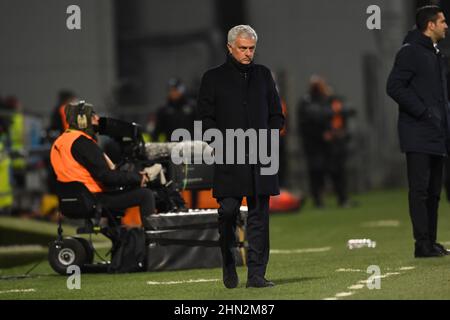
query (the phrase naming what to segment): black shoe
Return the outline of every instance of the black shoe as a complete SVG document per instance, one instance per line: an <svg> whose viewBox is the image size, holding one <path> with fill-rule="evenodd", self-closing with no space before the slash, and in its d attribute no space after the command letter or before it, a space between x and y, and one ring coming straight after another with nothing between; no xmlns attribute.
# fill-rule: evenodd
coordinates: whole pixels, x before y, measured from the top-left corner
<svg viewBox="0 0 450 320"><path fill-rule="evenodd" d="M231 265L227 266L223 266L223 282L226 288L231 289L235 288L238 286L239 280L235 265Z"/></svg>
<svg viewBox="0 0 450 320"><path fill-rule="evenodd" d="M270 287L274 287L275 285L273 282L261 277L257 277L247 281L246 288L259 288Z"/></svg>
<svg viewBox="0 0 450 320"><path fill-rule="evenodd" d="M415 254L414 254L416 258L425 258L438 257L442 257L445 255L441 252L442 251L437 249L433 246L416 246L415 250Z"/></svg>
<svg viewBox="0 0 450 320"><path fill-rule="evenodd" d="M443 245L438 243L434 243L433 246L433 248L437 251L441 252L444 255L450 255L450 251L443 246Z"/></svg>

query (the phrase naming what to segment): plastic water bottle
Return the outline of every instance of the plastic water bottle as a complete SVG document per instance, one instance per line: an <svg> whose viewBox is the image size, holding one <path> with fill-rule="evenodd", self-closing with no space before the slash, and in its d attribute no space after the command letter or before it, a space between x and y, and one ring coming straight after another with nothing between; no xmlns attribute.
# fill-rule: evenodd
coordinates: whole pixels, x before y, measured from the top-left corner
<svg viewBox="0 0 450 320"><path fill-rule="evenodd" d="M375 248L376 246L376 242L371 240L372 239L350 239L352 240L348 240L347 245L348 248L352 250L353 249L364 248L362 247Z"/></svg>

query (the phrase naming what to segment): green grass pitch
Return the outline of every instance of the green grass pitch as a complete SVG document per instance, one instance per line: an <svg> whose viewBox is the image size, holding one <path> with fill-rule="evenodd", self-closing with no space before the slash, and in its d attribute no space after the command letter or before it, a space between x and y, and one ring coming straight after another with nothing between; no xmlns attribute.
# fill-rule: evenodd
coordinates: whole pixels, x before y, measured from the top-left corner
<svg viewBox="0 0 450 320"><path fill-rule="evenodd" d="M5 276L22 274L31 268L35 262L12 268L0 269L0 299L124 299L195 300L247 299L252 300L354 299L450 299L450 256L430 259L414 259L412 233L407 207L407 192L402 190L372 192L355 196L360 206L348 209L338 209L333 198L327 199L326 208L321 210L312 208L309 201L299 214L273 214L270 221L271 245L272 251L266 277L277 284L274 288L246 289L246 267L239 267L240 285L232 290L224 288L221 279L221 269L206 269L112 275L106 274L81 274L81 290L71 290L67 288L67 277L56 275L45 260L27 278L6 280ZM443 196L441 203L439 222L438 241L450 247L450 206ZM368 238L377 242L376 248L365 248L349 250L346 245L348 239ZM379 266L380 274L367 273L367 268L372 265ZM367 279L371 285L379 284L379 288L368 289Z"/></svg>

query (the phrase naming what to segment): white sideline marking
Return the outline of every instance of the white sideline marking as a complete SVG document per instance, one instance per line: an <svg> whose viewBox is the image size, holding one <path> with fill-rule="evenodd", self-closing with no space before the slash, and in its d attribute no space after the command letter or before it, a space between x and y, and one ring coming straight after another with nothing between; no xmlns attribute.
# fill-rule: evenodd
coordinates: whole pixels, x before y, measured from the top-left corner
<svg viewBox="0 0 450 320"><path fill-rule="evenodd" d="M413 266L405 266L407 267L402 267L397 270L403 271L407 271L415 269L415 267Z"/></svg>
<svg viewBox="0 0 450 320"><path fill-rule="evenodd" d="M35 292L36 290L32 288L28 289L16 289L0 291L0 294L13 293L20 293Z"/></svg>
<svg viewBox="0 0 450 320"><path fill-rule="evenodd" d="M375 279L380 279L387 278L394 275L400 275L403 273L399 272L388 272L388 273L378 276L371 276L367 279L361 280L357 282L357 284L352 285L346 288L349 290L353 290L353 291L337 293L334 297L325 298L322 300L337 300L340 298L350 296L356 293L355 292L354 290L358 290L363 289L366 285L371 282ZM364 270L356 269L349 269L341 268L336 270L336 272L361 272ZM415 267L413 266L403 266L405 267L401 267L397 270L402 271L407 271L415 269ZM390 270L390 268L386 268L386 270ZM369 281L370 278L370 282Z"/></svg>
<svg viewBox="0 0 450 320"><path fill-rule="evenodd" d="M354 284L356 285L349 286L348 289L351 290L356 290L363 289L364 287L364 285L362 284Z"/></svg>
<svg viewBox="0 0 450 320"><path fill-rule="evenodd" d="M362 224L363 227L397 227L400 225L400 221L396 220L380 220L378 221L371 221L363 223Z"/></svg>
<svg viewBox="0 0 450 320"><path fill-rule="evenodd" d="M363 270L359 269L353 269L339 268L341 269L337 269L336 272L364 272Z"/></svg>
<svg viewBox="0 0 450 320"><path fill-rule="evenodd" d="M331 247L323 247L321 248L310 248L300 249L286 250L272 249L270 250L270 254L292 254L299 253L297 254L304 253L310 253L323 252L331 250Z"/></svg>
<svg viewBox="0 0 450 320"><path fill-rule="evenodd" d="M147 284L150 285L172 285L177 284L196 283L214 282L221 281L218 279L189 279L191 280L172 281L165 281L161 282L155 281L147 281Z"/></svg>
<svg viewBox="0 0 450 320"><path fill-rule="evenodd" d="M338 293L334 296L337 298L350 296L354 294L354 292L340 292L342 293Z"/></svg>
<svg viewBox="0 0 450 320"><path fill-rule="evenodd" d="M45 252L49 249L48 248L40 245L14 245L10 246L0 246L0 254L12 254L41 252ZM93 244L95 248L102 249L111 247L111 243L105 242L94 242Z"/></svg>

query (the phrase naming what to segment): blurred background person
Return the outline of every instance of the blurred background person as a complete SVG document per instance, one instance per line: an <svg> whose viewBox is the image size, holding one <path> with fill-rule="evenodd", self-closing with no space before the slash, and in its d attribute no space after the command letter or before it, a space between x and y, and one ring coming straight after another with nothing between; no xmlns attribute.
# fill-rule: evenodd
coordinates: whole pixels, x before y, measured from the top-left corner
<svg viewBox="0 0 450 320"><path fill-rule="evenodd" d="M195 101L188 97L186 85L178 78L172 78L168 80L167 89L167 98L166 103L157 110L156 119L153 114L149 119L149 123L154 123L154 128L152 136L152 141L157 142L170 142L172 133L176 129L187 129L193 139L194 127L194 121L196 120ZM198 204L198 190L191 190L190 193L191 207L196 208Z"/></svg>
<svg viewBox="0 0 450 320"><path fill-rule="evenodd" d="M347 207L352 205L353 203L349 201L346 171L346 164L348 156L347 146L350 138L347 127L347 118L354 113L344 107L343 100L333 94L332 89L322 77L317 75L313 75L310 80L309 89L307 95L300 100L297 113L299 128L299 134L302 141L306 157L309 180L310 192L315 206L321 209L324 205L323 200L323 196L325 189L326 178L330 177L340 207Z"/></svg>
<svg viewBox="0 0 450 320"><path fill-rule="evenodd" d="M25 187L26 162L25 157L25 127L24 116L21 103L17 97L13 96L9 96L5 99L4 104L6 109L10 114L9 127L8 129L9 145L11 157L11 162L14 186L21 189Z"/></svg>
<svg viewBox="0 0 450 320"><path fill-rule="evenodd" d="M51 137L55 138L68 129L68 124L66 120L65 110L65 106L70 103L76 101L76 94L72 91L65 89L61 89L58 94L58 100L56 105L53 109L50 120L50 124L48 130Z"/></svg>
<svg viewBox="0 0 450 320"><path fill-rule="evenodd" d="M9 214L13 203L13 199L11 183L11 162L7 146L8 142L8 135L10 124L10 120L9 113L6 108L3 100L0 96L0 214Z"/></svg>
<svg viewBox="0 0 450 320"><path fill-rule="evenodd" d="M153 141L158 142L169 142L173 131L180 128L188 130L193 138L193 132L195 117L195 102L186 96L186 85L179 78L171 78L168 82L168 88L166 104L159 108L156 115L156 125L153 134Z"/></svg>

